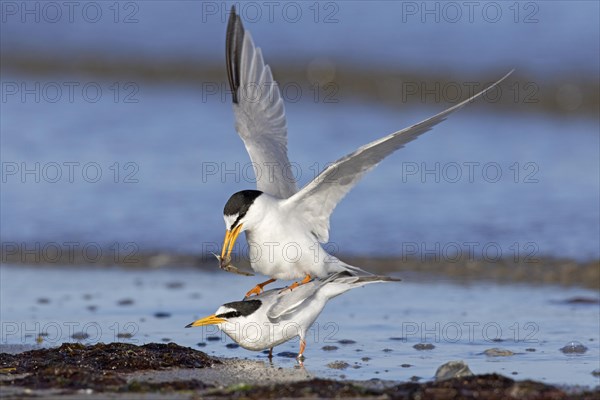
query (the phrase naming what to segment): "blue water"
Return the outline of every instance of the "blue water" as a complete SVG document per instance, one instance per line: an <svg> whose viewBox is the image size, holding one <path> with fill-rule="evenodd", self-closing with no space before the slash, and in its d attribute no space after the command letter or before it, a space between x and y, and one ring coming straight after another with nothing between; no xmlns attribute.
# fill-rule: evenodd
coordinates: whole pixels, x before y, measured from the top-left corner
<svg viewBox="0 0 600 400"><path fill-rule="evenodd" d="M123 3L116 7L110 2L85 2L72 9L60 2L45 6L41 3L6 2L3 6L2 51L77 57L98 54L111 58L134 57L152 60L185 58L203 61L221 61L224 50L224 35L228 11L231 4L238 4L238 11L271 62L282 60L306 62L315 59L330 59L343 69L344 65L353 64L368 67L376 66L404 70L425 70L442 72L450 75L489 70L504 71L513 67L538 79L556 75L578 78L583 74L596 80L600 61L597 56L600 43L599 4L591 1L478 2L469 7L463 2L362 1L342 2L322 2L315 8L315 2L139 1Z"/></svg>
<svg viewBox="0 0 600 400"><path fill-rule="evenodd" d="M72 242L123 246L132 241L140 251L162 249L189 252L215 251L223 237L222 207L232 192L255 187L246 151L233 128L233 117L229 102L212 97L203 102L200 88L138 84L137 103L115 102L110 81L97 81L104 94L93 104L76 91L72 103L65 93L57 103L14 96L2 104L1 138L2 178L0 231L3 242L44 244ZM466 108L380 164L342 202L333 213L330 250L339 253L388 255L436 253L451 259L457 249L470 257L495 259L498 254L521 259L544 255L565 256L583 259L599 258L599 121L537 114L495 112L494 104L483 102ZM368 142L442 110L447 104L405 106L397 110L355 102L341 96L339 104L319 103L308 100L287 104L290 159L298 164L299 180L303 185L328 163ZM30 80L21 76L4 74L3 82L24 82L32 87L62 80ZM79 77L82 87L92 81Z"/></svg>
<svg viewBox="0 0 600 400"><path fill-rule="evenodd" d="M249 158L234 130L229 96L209 93L203 83L160 85L125 77L108 80L70 74L31 77L10 69L1 71L0 157L2 162L0 233L3 241L27 249L56 243L64 249L67 243L122 248L132 243L136 251L164 249L200 253L217 249L223 237L222 207L231 193L254 186ZM330 251L344 254L400 255L474 258L496 260L500 255L522 261L545 255L583 259L600 258L600 200L599 125L597 117L506 112L491 101L482 101L465 109L381 164L349 194L333 213ZM520 111L529 111L527 100L552 97L547 93L530 93L527 84L558 80L564 83L598 80L598 2L478 2L470 12L462 2L354 2L300 3L279 3L271 15L263 2L238 3L240 13L277 74L277 65L291 62L331 64L337 69L348 67L396 69L400 71L432 71L458 77L501 75L513 67L533 82L507 81L502 95L514 98ZM187 59L212 65L222 63L226 14L231 2L151 1L119 3L101 2L77 3L71 14L62 2L3 2L0 40L3 54L68 58L92 57L148 63ZM452 99L427 97L424 102L407 102L397 109L357 101L341 86L329 104L323 91L284 94L288 118L290 159L297 164L300 184L307 182L327 164L364 144L445 109ZM397 97L393 83L382 83L382 93ZM291 12L299 6L299 19Z"/></svg>
<svg viewBox="0 0 600 400"><path fill-rule="evenodd" d="M373 285L351 291L329 302L307 337L305 369L317 376L334 378L408 380L414 375L426 380L431 379L440 365L450 360L464 360L474 373L499 373L517 379L533 379L555 384L598 386L600 382L591 372L598 368L600 353L600 325L598 304L565 305L565 300L578 296L596 299L597 291L571 288L481 283L470 285L456 285L441 280L425 282L410 276L402 276L403 282ZM211 327L188 329L183 327L196 319L214 313L220 304L237 300L257 279L228 274L224 272L210 273L183 269L153 270L124 270L116 268L33 268L3 265L0 269L2 288L0 293L1 329L0 343L36 345L37 334L44 333L42 346L55 346L65 342L73 342L72 333L87 333L84 343L121 341L138 344L167 341L202 350L218 356L266 360L266 355L241 349L226 348L233 341ZM584 354L564 355L559 349L573 341L578 341L589 349ZM481 353L492 348L502 348L516 354L506 357L490 357ZM291 341L275 348L274 354L298 351L298 341ZM275 356L274 363L276 367L292 368L296 360ZM326 367L331 361L345 361L351 366L341 371ZM436 346L431 350L417 351L413 346L419 342ZM323 351L323 346L336 346L334 351ZM121 300L129 300L129 305L118 305ZM342 344L339 340L351 340L356 343ZM124 333L132 334L130 338L118 337ZM207 340L208 336L218 336L216 341ZM155 313L167 314L158 319Z"/></svg>

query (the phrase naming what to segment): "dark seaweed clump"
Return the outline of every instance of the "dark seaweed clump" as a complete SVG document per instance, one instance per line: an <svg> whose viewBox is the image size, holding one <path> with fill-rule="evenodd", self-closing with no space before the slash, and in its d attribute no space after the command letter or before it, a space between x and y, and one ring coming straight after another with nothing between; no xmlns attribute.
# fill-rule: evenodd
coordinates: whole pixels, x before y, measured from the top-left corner
<svg viewBox="0 0 600 400"><path fill-rule="evenodd" d="M485 399L492 400L515 399L529 399L544 400L569 398L576 399L593 399L592 395L580 394L580 396L568 397L564 391L556 387L542 383L528 380L518 381L496 374L485 374L451 379L442 381L430 382L420 384L416 383L409 383L401 384L389 390L388 394L395 398L406 398L414 399L418 398L437 399Z"/></svg>
<svg viewBox="0 0 600 400"><path fill-rule="evenodd" d="M32 389L55 388L81 389L86 388L102 391L119 391L124 388L129 389L121 373L149 370L157 370L174 367L183 368L205 368L221 362L199 351L177 345L173 343L165 344L152 343L141 346L124 343L97 344L88 346L77 343L68 343L56 348L34 350L14 355L0 353L0 368L4 373L18 374L29 373L29 375L11 380L0 381L0 385L11 385L27 387Z"/></svg>
<svg viewBox="0 0 600 400"><path fill-rule="evenodd" d="M384 390L367 388L346 382L321 379L314 379L309 381L265 386L248 387L234 392L221 393L213 391L212 395L225 395L236 398L263 399L267 398L322 397L330 398L359 397L370 397L398 399L429 399L433 400L464 399L486 399L493 400L516 399L542 400L571 399L586 400L597 399L598 392L588 392L576 394L569 394L556 387L533 381L515 381L509 378L495 374L488 374L447 380L438 382L416 383L404 383Z"/></svg>

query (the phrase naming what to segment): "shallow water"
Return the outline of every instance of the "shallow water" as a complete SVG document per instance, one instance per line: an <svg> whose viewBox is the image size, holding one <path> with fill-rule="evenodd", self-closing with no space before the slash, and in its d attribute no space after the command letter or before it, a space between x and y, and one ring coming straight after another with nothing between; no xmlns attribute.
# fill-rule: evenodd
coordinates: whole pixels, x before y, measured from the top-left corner
<svg viewBox="0 0 600 400"><path fill-rule="evenodd" d="M196 254L219 250L224 232L222 209L228 197L238 190L254 188L254 178L248 156L234 129L230 102L211 97L204 102L199 88L140 84L137 103L114 102L112 82L101 81L105 95L95 103L86 102L79 93L72 103L65 94L57 103L26 101L14 96L2 104L1 136L2 178L1 239L24 250L53 245L65 252L72 241L81 249L88 245L116 248L124 256L130 251L170 250ZM577 259L599 259L600 179L598 120L533 114L497 113L496 104L483 102L466 108L386 160L370 174L342 201L332 215L329 251L337 254L429 256L452 259L458 252L461 260L504 257L524 261L540 256L571 257ZM341 94L337 104L303 101L287 104L290 159L296 163L300 184L305 184L330 162L368 142L416 122L446 108L445 102L403 107L398 110L355 102ZM2 81L45 84L46 80L3 74Z"/></svg>
<svg viewBox="0 0 600 400"><path fill-rule="evenodd" d="M598 293L590 290L549 286L499 285L484 283L461 285L429 279L425 281L403 275L404 281L400 283L373 285L351 291L331 301L313 327L307 341L305 368L314 375L333 378L406 380L416 377L431 379L440 365L451 360L465 360L474 373L496 372L518 379L536 379L547 383L595 386L600 382L591 372L600 367L599 304L573 304L565 301L578 297L598 300ZM139 344L151 342L171 341L219 356L267 360L264 354L231 347L233 341L211 328L184 329L190 321L213 313L220 304L237 299L258 280L220 272L209 273L186 269L153 270L31 267L3 265L0 269L1 286L0 307L2 319L1 344L35 344L39 334L44 332L42 346L50 346L73 340L73 334L86 333L83 343L122 341ZM565 354L559 349L575 340L587 347L585 354ZM511 356L493 357L482 354L490 348L501 348L516 353ZM297 363L291 358L276 356L273 361L275 366L291 368ZM298 341L279 346L273 353L297 353ZM350 365L341 371L327 365L335 361L345 362ZM436 346L430 350L416 350L413 346L420 343ZM323 346L336 346L334 350L324 351Z"/></svg>
<svg viewBox="0 0 600 400"><path fill-rule="evenodd" d="M598 119L565 112L559 116L529 112L533 102L555 97L560 104L561 93L531 93L525 86L544 87L543 82L560 82L578 98L577 85L598 81L598 2L570 1L471 4L432 2L355 1L316 3L291 2L277 6L274 15L263 2L236 2L240 14L278 76L277 64L311 60L341 69L433 72L446 79L501 75L512 68L533 82L506 81L502 97L512 99L521 113L507 113L492 101L479 100L385 161L347 196L333 214L330 251L343 254L424 256L434 253L439 258L495 258L499 256L525 261L534 256L599 259L600 189ZM19 68L2 72L3 89L0 148L2 162L1 239L24 250L58 244L64 252L69 243L117 248L124 255L131 249L142 251L167 250L198 254L217 250L223 237L222 207L233 192L255 187L248 157L234 130L230 100L223 85L214 95L205 87L213 78L167 86L121 75L110 80L68 72L34 76L18 75ZM9 2L5 6L0 49L9 58L17 53L49 60L87 58L126 63L139 61L151 68L154 63L191 59L203 66L223 65L224 28L231 2L152 1L121 4L94 2L70 12L66 4ZM403 98L403 106L393 110L378 104L359 104L340 87L330 98L325 90L284 93L288 119L290 160L297 163L300 183L305 184L329 163L384 134L396 131L444 109L469 91L466 85L439 98L427 95L419 104L394 82L381 84L381 97ZM573 100L575 108L589 99ZM298 21L292 16L299 6Z"/></svg>

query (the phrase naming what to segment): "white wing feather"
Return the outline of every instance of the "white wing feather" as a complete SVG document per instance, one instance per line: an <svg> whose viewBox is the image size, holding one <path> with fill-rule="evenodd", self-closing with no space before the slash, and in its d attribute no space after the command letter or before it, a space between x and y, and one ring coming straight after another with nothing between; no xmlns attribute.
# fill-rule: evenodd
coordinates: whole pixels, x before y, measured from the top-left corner
<svg viewBox="0 0 600 400"><path fill-rule="evenodd" d="M315 281L299 286L291 291L283 291L278 297L274 304L268 309L267 314L268 319L272 322L277 322L289 315L293 314L303 304L309 302L320 287L322 283L318 281ZM278 292L282 289L276 289Z"/></svg>
<svg viewBox="0 0 600 400"><path fill-rule="evenodd" d="M387 156L391 154L444 120L448 115L464 106L497 85L509 76L514 71L510 72L488 88L466 100L436 115L416 124L365 145L354 152L338 160L329 166L314 179L294 195L285 201L285 207L293 208L308 224L319 241L326 243L329 239L329 222L331 213L344 196L356 185L361 178Z"/></svg>
<svg viewBox="0 0 600 400"><path fill-rule="evenodd" d="M341 272L333 275L324 280L316 280L300 286L290 292L285 291L278 295L274 303L267 312L267 316L271 322L279 322L284 319L291 318L297 312L305 307L310 307L310 303L317 299L322 299L319 301L327 301L351 289L366 285L371 283L400 281L401 280L384 276L348 276L348 272ZM281 289L274 289L278 291Z"/></svg>
<svg viewBox="0 0 600 400"><path fill-rule="evenodd" d="M274 80L269 66L265 65L260 48L256 48L249 32L245 31L239 17L232 12L231 29L236 29L239 34L229 34L227 46L229 69L234 70L235 78L239 82L233 82L230 74L230 86L235 93L233 107L236 120L236 129L243 141L251 159L256 177L258 190L279 198L287 198L298 191L293 175L289 169L290 164L287 154L287 130L284 103L277 84Z"/></svg>

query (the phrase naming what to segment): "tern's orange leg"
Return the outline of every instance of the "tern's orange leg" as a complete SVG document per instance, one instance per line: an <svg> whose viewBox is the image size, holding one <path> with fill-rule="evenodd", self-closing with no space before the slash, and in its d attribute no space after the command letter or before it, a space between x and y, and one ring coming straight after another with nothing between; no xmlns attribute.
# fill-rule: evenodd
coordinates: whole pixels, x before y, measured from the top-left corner
<svg viewBox="0 0 600 400"><path fill-rule="evenodd" d="M306 342L302 339L300 339L300 350L297 357L299 359L303 358L303 354L306 346Z"/></svg>
<svg viewBox="0 0 600 400"><path fill-rule="evenodd" d="M258 295L263 291L263 287L271 283L276 281L276 279L270 279L266 281L265 282L258 284L252 289L246 293L246 297L248 297L254 294L257 295Z"/></svg>
<svg viewBox="0 0 600 400"><path fill-rule="evenodd" d="M303 280L300 283L296 282L293 283L288 287L280 291L280 293L281 293L286 290L292 290L311 281L312 278L308 273Z"/></svg>

